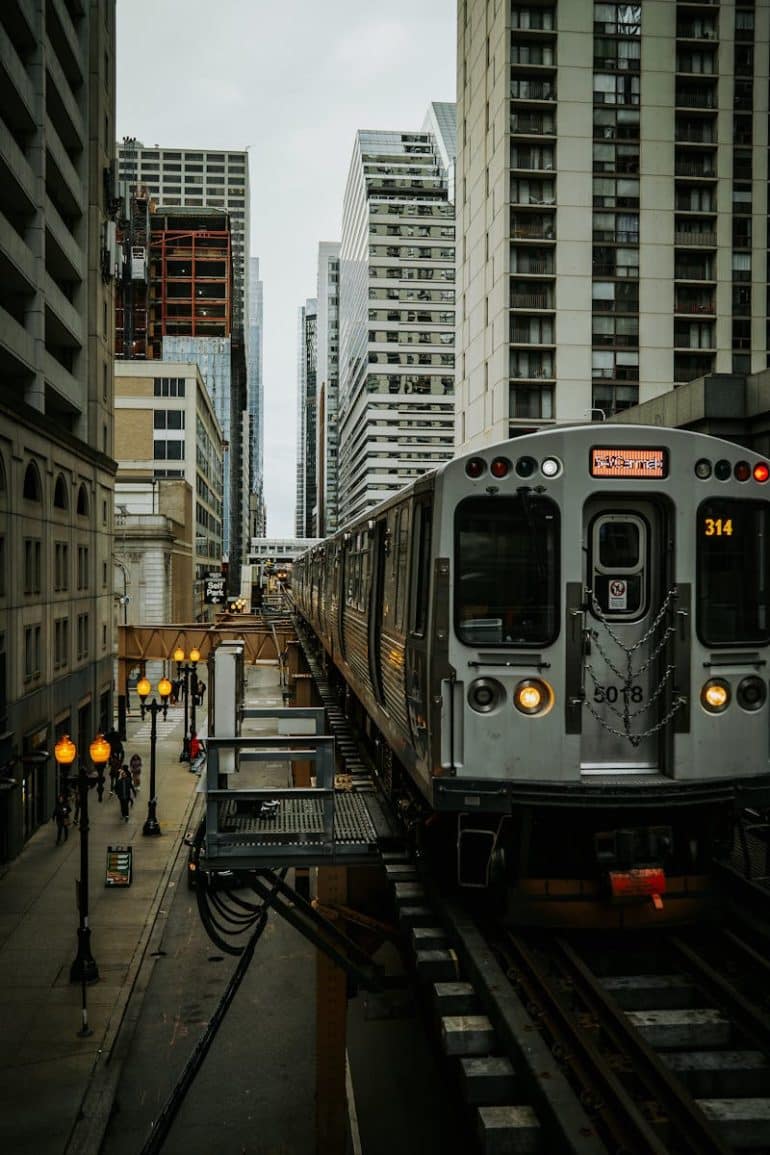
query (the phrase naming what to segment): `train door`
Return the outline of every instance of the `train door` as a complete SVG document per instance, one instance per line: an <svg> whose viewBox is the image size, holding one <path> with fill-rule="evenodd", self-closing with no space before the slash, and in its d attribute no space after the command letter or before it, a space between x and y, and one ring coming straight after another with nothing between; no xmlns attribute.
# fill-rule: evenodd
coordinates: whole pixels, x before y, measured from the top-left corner
<svg viewBox="0 0 770 1155"><path fill-rule="evenodd" d="M429 499L415 501L413 509L410 567L410 585L408 617L408 634L405 659L406 695L408 721L414 748L420 759L426 757L428 749L428 624L431 583L432 529L432 507Z"/></svg>
<svg viewBox="0 0 770 1155"><path fill-rule="evenodd" d="M581 770L583 774L653 773L663 770L664 746L661 735L670 698L671 663L667 660L670 633L670 596L666 570L668 554L665 511L652 501L629 501L605 497L587 501L583 512L586 603L586 630L583 663L584 706L581 731Z"/></svg>

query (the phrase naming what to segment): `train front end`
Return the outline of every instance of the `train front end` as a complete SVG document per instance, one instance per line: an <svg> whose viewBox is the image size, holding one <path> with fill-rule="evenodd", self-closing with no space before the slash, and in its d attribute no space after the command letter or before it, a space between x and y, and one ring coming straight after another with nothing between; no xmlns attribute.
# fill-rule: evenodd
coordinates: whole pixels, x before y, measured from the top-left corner
<svg viewBox="0 0 770 1155"><path fill-rule="evenodd" d="M678 430L607 424L567 428L525 436L452 462L443 472L438 498L437 584L433 619L435 726L433 800L437 810L457 813L457 873L463 886L501 885L516 921L638 925L697 917L709 892L710 863L732 845L736 818L747 806L763 812L770 804L770 737L767 672L770 649L770 471L765 460L729 442Z"/></svg>

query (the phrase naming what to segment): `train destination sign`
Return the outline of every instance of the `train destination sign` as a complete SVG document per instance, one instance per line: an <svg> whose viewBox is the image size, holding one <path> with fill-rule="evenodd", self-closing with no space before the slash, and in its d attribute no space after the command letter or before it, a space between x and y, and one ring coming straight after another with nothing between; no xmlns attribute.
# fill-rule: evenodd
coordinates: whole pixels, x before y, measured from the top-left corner
<svg viewBox="0 0 770 1155"><path fill-rule="evenodd" d="M665 448L645 447L631 448L609 447L592 447L590 454L590 476L597 478L613 478L658 479L667 477L667 461Z"/></svg>

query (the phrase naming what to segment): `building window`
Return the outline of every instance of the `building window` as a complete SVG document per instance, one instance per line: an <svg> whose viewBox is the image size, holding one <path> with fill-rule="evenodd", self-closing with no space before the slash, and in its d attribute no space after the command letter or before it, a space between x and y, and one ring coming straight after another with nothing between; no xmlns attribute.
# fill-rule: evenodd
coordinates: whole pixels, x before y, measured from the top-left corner
<svg viewBox="0 0 770 1155"><path fill-rule="evenodd" d="M67 543L63 542L56 542L54 556L54 588L55 592L60 592L67 591L69 587L69 575L68 571L69 561L68 552L69 548Z"/></svg>
<svg viewBox="0 0 770 1155"><path fill-rule="evenodd" d="M179 409L171 410L156 409L154 412L154 429L185 429L185 412Z"/></svg>
<svg viewBox="0 0 770 1155"><path fill-rule="evenodd" d="M80 591L89 589L89 551L87 546L78 546L77 561L77 589Z"/></svg>
<svg viewBox="0 0 770 1155"><path fill-rule="evenodd" d="M84 659L88 656L89 648L89 615L86 613L78 615L77 622L77 656L78 660Z"/></svg>
<svg viewBox="0 0 770 1155"><path fill-rule="evenodd" d="M66 618L55 619L54 628L54 669L57 670L67 666L69 662L69 620Z"/></svg>
<svg viewBox="0 0 770 1155"><path fill-rule="evenodd" d="M77 512L78 516L87 517L89 512L88 492L84 483L79 486L77 501Z"/></svg>
<svg viewBox="0 0 770 1155"><path fill-rule="evenodd" d="M178 378L162 377L154 380L154 395L165 397L185 397L185 378Z"/></svg>
<svg viewBox="0 0 770 1155"><path fill-rule="evenodd" d="M183 460L184 456L184 441L174 440L155 440L153 455L155 460Z"/></svg>
<svg viewBox="0 0 770 1155"><path fill-rule="evenodd" d="M41 625L33 625L24 628L24 682L28 683L39 679L41 675Z"/></svg>
<svg viewBox="0 0 770 1155"><path fill-rule="evenodd" d="M59 474L56 480L54 492L54 507L63 510L68 509L67 488L63 475Z"/></svg>
<svg viewBox="0 0 770 1155"><path fill-rule="evenodd" d="M41 485L39 473L35 464L30 461L25 472L23 487L23 499L38 503L41 501Z"/></svg>
<svg viewBox="0 0 770 1155"><path fill-rule="evenodd" d="M42 545L40 539L24 539L24 593L28 595L41 594L41 567Z"/></svg>

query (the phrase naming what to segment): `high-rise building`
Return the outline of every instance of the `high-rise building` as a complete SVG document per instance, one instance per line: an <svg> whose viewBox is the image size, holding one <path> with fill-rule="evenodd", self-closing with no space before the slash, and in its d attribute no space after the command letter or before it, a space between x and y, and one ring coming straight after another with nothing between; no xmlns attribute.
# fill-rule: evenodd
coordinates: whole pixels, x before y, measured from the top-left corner
<svg viewBox="0 0 770 1155"><path fill-rule="evenodd" d="M243 443L247 405L247 383L245 329L249 314L248 296L249 226L249 172L247 151L147 148L135 138L126 137L118 147L120 186L148 197L153 210L151 220L156 216L171 221L194 218L195 211L217 210L229 218L231 267L225 275L233 278L229 304L220 296L221 273L206 271L199 278L195 262L187 269L178 263L166 265L166 276L194 284L195 297L185 298L181 281L174 288L177 298L164 313L164 333L168 336L206 338L217 335L213 330L225 310L229 319L223 337L229 337L231 360L229 395L217 401L217 416L227 432L227 507L224 525L225 564L237 575L242 561L244 536L247 531L244 512L249 502L249 451ZM167 359L187 359L190 351L172 347L159 354ZM204 359L210 359L210 346L205 346ZM148 275L152 279L154 272L152 264Z"/></svg>
<svg viewBox="0 0 770 1155"><path fill-rule="evenodd" d="M232 322L234 330L243 330L247 316L249 240L249 164L247 151L173 149L156 147L148 148L134 138L126 137L118 146L118 179L130 188L143 189L156 204L165 208L179 206L220 208L227 212L231 220L234 287Z"/></svg>
<svg viewBox="0 0 770 1155"><path fill-rule="evenodd" d="M715 3L558 0L490 6L485 0L458 0L457 206L459 231L457 443L467 448L551 422L600 419L705 374L758 371L767 364L768 70L770 6L742 0Z"/></svg>
<svg viewBox="0 0 770 1155"><path fill-rule="evenodd" d="M337 481L338 432L339 340L339 254L340 246L338 242L320 242L318 253L317 301L318 305L317 330L317 447L315 455L317 464L316 516L314 520L314 532L316 537L323 537L336 531L338 515Z"/></svg>
<svg viewBox="0 0 770 1155"><path fill-rule="evenodd" d="M246 335L248 434L249 477L250 481L248 511L248 538L265 536L266 528L264 493L264 395L263 372L263 283L259 278L259 258L251 258L249 263L248 324Z"/></svg>
<svg viewBox="0 0 770 1155"><path fill-rule="evenodd" d="M298 311L297 344L298 385L297 392L297 464L295 526L296 537L311 538L316 506L317 472L316 452L317 448L317 356L318 352L317 331L317 299L308 299Z"/></svg>
<svg viewBox="0 0 770 1155"><path fill-rule="evenodd" d="M454 408L455 242L454 206L449 199L447 167L441 153L452 147L449 137L439 144L432 130L417 132L358 131L344 197L340 253L338 522L342 524L452 455ZM439 118L429 112L434 129L440 130Z"/></svg>
<svg viewBox="0 0 770 1155"><path fill-rule="evenodd" d="M113 598L111 561L114 476L112 334L113 287L118 261L114 222L115 0L93 0L89 3L0 3L0 70L3 80L0 107L0 640L0 862L15 857L38 826L49 820L58 786L53 744L67 732L83 757L99 729L108 729L112 719Z"/></svg>

